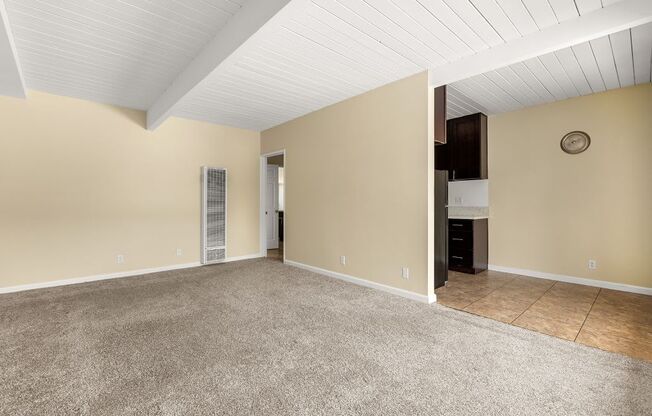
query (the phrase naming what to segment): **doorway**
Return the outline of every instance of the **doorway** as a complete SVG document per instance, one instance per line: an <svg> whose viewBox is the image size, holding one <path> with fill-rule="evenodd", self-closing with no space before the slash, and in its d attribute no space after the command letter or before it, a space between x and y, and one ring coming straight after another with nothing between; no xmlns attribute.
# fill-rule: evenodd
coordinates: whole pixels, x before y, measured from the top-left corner
<svg viewBox="0 0 652 416"><path fill-rule="evenodd" d="M261 255L274 260L284 261L285 219L285 152L281 151L261 156Z"/></svg>

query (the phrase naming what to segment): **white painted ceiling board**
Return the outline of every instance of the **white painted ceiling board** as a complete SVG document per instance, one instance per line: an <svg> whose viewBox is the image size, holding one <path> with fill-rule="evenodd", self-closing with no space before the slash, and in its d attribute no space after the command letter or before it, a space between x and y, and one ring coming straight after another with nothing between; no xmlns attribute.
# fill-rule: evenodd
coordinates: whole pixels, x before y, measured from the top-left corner
<svg viewBox="0 0 652 416"><path fill-rule="evenodd" d="M456 104L463 111L462 115L477 113L479 112L487 114L488 110L484 107L478 103L468 97L451 85L447 87L447 97L448 101Z"/></svg>
<svg viewBox="0 0 652 416"><path fill-rule="evenodd" d="M634 59L634 74L636 84L650 82L651 78L652 44L652 24L642 25L631 29L632 52Z"/></svg>
<svg viewBox="0 0 652 416"><path fill-rule="evenodd" d="M549 0L549 3L559 23L580 16L578 11L574 0Z"/></svg>
<svg viewBox="0 0 652 416"><path fill-rule="evenodd" d="M499 86L515 100L526 106L535 105L539 102L539 98L535 92L520 78L512 68L512 65L486 74L486 76Z"/></svg>
<svg viewBox="0 0 652 416"><path fill-rule="evenodd" d="M374 22L380 27L384 27L387 32L397 32L397 28L401 28L397 33L405 32L412 37L403 37L402 40L408 44L416 43L431 48L440 56L448 61L457 59L462 56L472 53L472 49L445 25L429 10L425 6L427 2L419 3L412 0L397 1L393 2L389 0L360 1L352 1L352 6L361 5L353 9L360 14L370 14L375 17ZM388 26L385 22L392 22L396 26ZM442 42L437 48L430 45L436 45ZM379 21L378 16L382 16Z"/></svg>
<svg viewBox="0 0 652 416"><path fill-rule="evenodd" d="M287 28L288 31L304 39L317 43L321 48L325 48L343 57L352 54L358 58L354 62L354 66L360 65L365 70L369 70L381 75L381 79L392 78L402 73L396 70L401 67L416 71L419 70L412 65L405 65L405 61L389 60L395 65L390 65L378 52L350 39L338 32L332 33L332 29L326 30L319 30L323 27L319 21L308 18L304 22L292 21L292 27Z"/></svg>
<svg viewBox="0 0 652 416"><path fill-rule="evenodd" d="M332 38L337 41L346 45L360 46L358 48L374 53L377 58L375 63L383 63L389 66L399 73L418 71L421 67L390 47L365 33L346 21L326 10L320 7L313 7L308 9L306 18L310 20L312 29Z"/></svg>
<svg viewBox="0 0 652 416"><path fill-rule="evenodd" d="M554 53L556 55L569 77L581 95L587 95L592 93L591 87L581 66L578 61L572 48L565 48Z"/></svg>
<svg viewBox="0 0 652 416"><path fill-rule="evenodd" d="M468 91L461 91L471 98L479 102L482 106L489 107L483 103L493 100L499 108L503 108L503 111L510 111L515 108L519 108L523 106L511 93L511 92L500 87L494 80L489 77L489 74L483 74L465 80L465 82L470 83L473 88L470 89L471 93ZM480 100L477 93L485 90L488 94Z"/></svg>
<svg viewBox="0 0 652 416"><path fill-rule="evenodd" d="M555 53L550 53L537 57L555 80L558 85L562 88L568 97L574 97L580 94L577 88L568 75Z"/></svg>
<svg viewBox="0 0 652 416"><path fill-rule="evenodd" d="M592 41L538 57L544 51L553 51L562 38L547 42L549 32L570 27L563 24L595 7L595 2L562 0L293 0L249 36L223 60L205 68L201 76L168 103L157 120L163 121L169 114L217 123L262 130L427 69L445 71L445 66L519 46L517 41L528 41L542 29L538 41L547 45L537 53L524 52L515 59L491 66L477 64L470 78L449 84L450 117L478 111L492 114L626 85L650 78L649 30L638 28L631 44L632 31L599 39L569 31L579 39ZM6 0L26 83L31 88L134 108L150 110L179 86L178 81L228 28L237 26L246 10L251 10L252 0ZM643 0L625 0L634 7L610 29L603 24L595 32L613 30L637 11L647 14ZM258 5L268 5L272 0L256 0Z"/></svg>
<svg viewBox="0 0 652 416"><path fill-rule="evenodd" d="M603 7L601 0L575 0L576 5L579 11L580 15L596 10Z"/></svg>
<svg viewBox="0 0 652 416"><path fill-rule="evenodd" d="M537 104L542 102L546 103L555 101L555 97L548 89L531 71L525 63L519 63L509 66L515 73L530 89L536 93L537 99Z"/></svg>
<svg viewBox="0 0 652 416"><path fill-rule="evenodd" d="M625 0L579 17L574 20L568 20L491 48L432 69L429 73L429 84L433 87L452 83L461 79L479 74L483 71L493 70L547 53L588 41L631 27L652 22L652 0Z"/></svg>
<svg viewBox="0 0 652 416"><path fill-rule="evenodd" d="M177 74L219 30L233 12L237 11L241 1L221 0L210 2L195 0L183 1L163 0L152 2L141 0L87 0L83 1L63 0L5 0L6 5L21 64L26 74L26 86L30 88L138 109L147 109L160 93L166 89Z"/></svg>
<svg viewBox="0 0 652 416"><path fill-rule="evenodd" d="M541 28L548 27L557 24L558 20L551 6L547 0L522 0L526 7L529 12L540 29Z"/></svg>
<svg viewBox="0 0 652 416"><path fill-rule="evenodd" d="M620 84L618 78L618 74L616 69L615 60L611 44L611 41L609 36L590 41L591 48L592 50L606 89L620 88Z"/></svg>
<svg viewBox="0 0 652 416"><path fill-rule="evenodd" d="M521 36L521 35L502 9L495 0L470 0L471 2L476 8L499 34L504 41L512 40Z"/></svg>
<svg viewBox="0 0 652 416"><path fill-rule="evenodd" d="M505 13L521 35L532 33L538 31L538 27L527 8L525 6L523 0L502 0L499 4L503 11Z"/></svg>
<svg viewBox="0 0 652 416"><path fill-rule="evenodd" d="M456 83L455 88L465 95L476 95L480 106L488 109L485 111L480 111L488 115L511 111L522 107L522 105L517 103L507 104L498 100L476 80L468 79L462 82ZM467 110L463 115L473 114L478 111L472 110Z"/></svg>
<svg viewBox="0 0 652 416"><path fill-rule="evenodd" d="M633 55L631 41L631 34L630 30L620 31L609 36L611 42L614 59L618 76L620 86L623 87L634 85L635 81L634 76Z"/></svg>
<svg viewBox="0 0 652 416"><path fill-rule="evenodd" d="M450 84L448 89L456 89L462 92L471 100L483 104L486 114L494 114L568 98L600 92L611 89L650 82L652 54L652 23L643 25L566 48L477 76ZM464 107L456 103L456 113L464 111ZM473 109L468 109L462 115L473 114ZM634 71L641 75L634 79Z"/></svg>
<svg viewBox="0 0 652 416"><path fill-rule="evenodd" d="M474 5L467 1L451 0L444 0L447 5L486 43L491 47L503 43L504 41L498 33L481 13L477 9Z"/></svg>
<svg viewBox="0 0 652 416"><path fill-rule="evenodd" d="M555 100L562 100L568 98L569 96L560 85L558 81L557 81L543 64L540 59L537 57L524 62L534 77L545 86L546 90L552 94Z"/></svg>
<svg viewBox="0 0 652 416"><path fill-rule="evenodd" d="M23 73L18 56L12 31L9 22L7 13L3 1L4 0L0 0L0 95L5 95L20 98L26 98L26 89L24 81Z"/></svg>
<svg viewBox="0 0 652 416"><path fill-rule="evenodd" d="M458 57L463 55L450 44L455 38L437 19L428 19L435 29L428 30L422 26L423 21L417 24L411 19L404 19L405 13L398 12L394 15L387 16L369 3L362 0L348 0L345 7L367 23L368 28L370 24L377 29L393 37L407 47L414 50L431 64L436 66L448 61L445 57L450 53ZM400 19L404 24L403 26L392 19ZM325 0L319 0L328 3L332 3L337 1ZM426 12L421 15L427 18Z"/></svg>
<svg viewBox="0 0 652 416"><path fill-rule="evenodd" d="M590 86L593 93L606 91L606 88L592 50L590 43L583 43L572 47L572 49L586 79Z"/></svg>
<svg viewBox="0 0 652 416"><path fill-rule="evenodd" d="M470 49L476 52L490 47L488 43L481 39L479 35L446 3L442 0L419 0L419 4L424 8L435 18L441 22ZM409 7L410 4L415 4L414 0L391 0L401 8Z"/></svg>
<svg viewBox="0 0 652 416"><path fill-rule="evenodd" d="M147 110L147 127L150 131L155 129L172 115L179 102L200 86L209 75L221 68L237 65L239 59L245 56L249 46L265 40L286 18L302 13L309 0L248 0L242 6L239 11L232 16L220 30L183 69L169 86Z"/></svg>
<svg viewBox="0 0 652 416"><path fill-rule="evenodd" d="M325 38L321 39L313 34L304 36L299 28L300 24L298 23L290 29L282 30L269 44L270 48L278 44L292 45L292 51L303 58L307 63L318 66L322 59L326 58L329 62L329 73L341 80L347 79L351 85L355 85L354 82L359 77L365 76L369 78L371 82L387 82L389 78L386 73L374 65L363 59L352 59L350 55L341 50L329 40ZM252 69L258 64L263 65L275 65L276 61L261 62L250 58L252 61ZM286 75L293 76L289 71ZM245 56L243 60L248 59Z"/></svg>
<svg viewBox="0 0 652 416"><path fill-rule="evenodd" d="M496 102L502 101L505 106L504 108L508 108L514 100L517 106L532 105L531 98L524 94L514 94L520 97L518 99L514 98L513 91L513 87L510 83L509 79L505 77L497 71L492 71L481 76L471 78L485 88L491 95Z"/></svg>
<svg viewBox="0 0 652 416"><path fill-rule="evenodd" d="M410 35L401 30L401 37L408 39L406 43L395 37L385 31L356 13L338 1L332 0L313 0L313 7L323 8L322 9L355 28L361 33L380 43L393 52L401 56L420 68L424 68L433 64L422 53L418 52L410 39ZM439 55L434 57L435 61L440 63L445 62L444 58ZM443 43L440 41L434 44L437 47L444 48ZM310 14L310 7L308 12ZM428 53L433 54L433 52Z"/></svg>

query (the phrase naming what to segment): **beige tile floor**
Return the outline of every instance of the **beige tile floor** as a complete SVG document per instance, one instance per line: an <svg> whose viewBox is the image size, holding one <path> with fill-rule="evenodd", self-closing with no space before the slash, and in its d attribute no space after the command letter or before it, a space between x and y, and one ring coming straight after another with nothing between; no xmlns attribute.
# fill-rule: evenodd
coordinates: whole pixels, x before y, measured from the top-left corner
<svg viewBox="0 0 652 416"><path fill-rule="evenodd" d="M549 335L652 362L652 296L636 294L497 272L487 271L474 276L450 271L448 285L436 290L438 303L447 306Z"/></svg>

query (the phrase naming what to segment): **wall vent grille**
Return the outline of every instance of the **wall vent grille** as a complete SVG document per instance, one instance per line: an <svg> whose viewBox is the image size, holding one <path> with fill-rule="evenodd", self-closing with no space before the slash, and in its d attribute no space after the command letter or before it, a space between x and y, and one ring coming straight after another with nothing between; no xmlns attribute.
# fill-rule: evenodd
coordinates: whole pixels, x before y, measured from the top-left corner
<svg viewBox="0 0 652 416"><path fill-rule="evenodd" d="M226 258L226 229L227 207L227 169L204 167L202 169L202 263L205 264L223 262Z"/></svg>

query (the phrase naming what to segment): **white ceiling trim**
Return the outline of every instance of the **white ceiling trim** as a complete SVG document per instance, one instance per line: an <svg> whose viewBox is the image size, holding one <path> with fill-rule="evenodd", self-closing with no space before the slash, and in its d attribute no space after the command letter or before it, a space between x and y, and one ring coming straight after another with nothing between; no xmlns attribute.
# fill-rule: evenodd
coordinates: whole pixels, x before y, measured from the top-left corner
<svg viewBox="0 0 652 416"><path fill-rule="evenodd" d="M504 67L542 55L605 36L620 31L652 21L652 0L624 0L623 1L595 10L571 20L565 21L558 24L479 52L474 55L429 70L429 83L433 87L449 84L467 78Z"/></svg>
<svg viewBox="0 0 652 416"><path fill-rule="evenodd" d="M177 104L219 66L225 63L246 42L256 34L266 25L284 8L290 4L294 7L296 3L289 0L249 0L244 5L226 24L215 37L181 73L149 109L147 113L147 128L152 131L162 124L173 112Z"/></svg>
<svg viewBox="0 0 652 416"><path fill-rule="evenodd" d="M0 0L0 95L4 95L22 98L26 98L26 91L24 79L17 53L5 6L3 0Z"/></svg>

